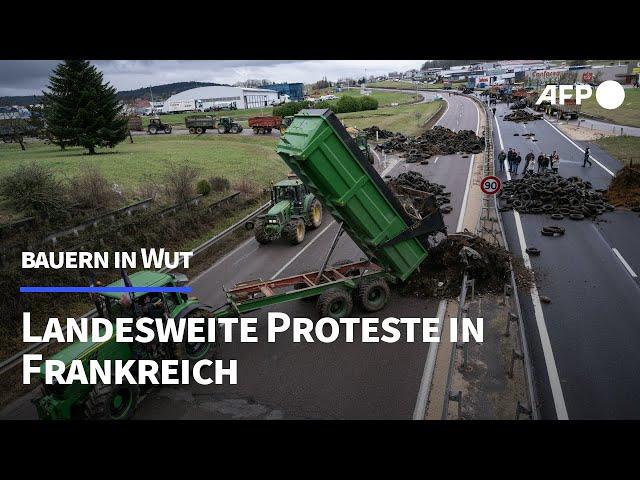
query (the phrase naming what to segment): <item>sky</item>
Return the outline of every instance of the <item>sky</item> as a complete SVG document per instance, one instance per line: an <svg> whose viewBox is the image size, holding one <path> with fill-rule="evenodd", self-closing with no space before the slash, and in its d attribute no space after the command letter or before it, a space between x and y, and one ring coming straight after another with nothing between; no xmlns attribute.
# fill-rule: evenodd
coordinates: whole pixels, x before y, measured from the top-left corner
<svg viewBox="0 0 640 480"><path fill-rule="evenodd" d="M333 81L345 77L356 77L385 74L392 71L404 71L415 68L419 69L425 60L315 60L301 61L279 60L209 60L205 61L181 60L103 60L92 62L104 75L104 79L120 90L130 90L143 87L185 81L198 81L231 84L249 79L267 79L277 82L297 82L310 83L321 79L326 76L328 80ZM0 96L16 96L40 94L47 84L51 71L59 61L49 60L0 60Z"/></svg>

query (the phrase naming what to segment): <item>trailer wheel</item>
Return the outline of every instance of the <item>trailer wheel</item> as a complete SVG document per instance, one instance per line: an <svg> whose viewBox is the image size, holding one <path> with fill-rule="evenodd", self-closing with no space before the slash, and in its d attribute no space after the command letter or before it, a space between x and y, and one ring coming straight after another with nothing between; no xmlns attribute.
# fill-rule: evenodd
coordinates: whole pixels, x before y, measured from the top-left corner
<svg viewBox="0 0 640 480"><path fill-rule="evenodd" d="M357 297L359 302L365 311L370 312L375 312L381 310L388 302L391 294L390 289L387 283L384 279L381 278L370 281L361 282L357 291Z"/></svg>
<svg viewBox="0 0 640 480"><path fill-rule="evenodd" d="M99 382L91 390L85 403L85 415L88 419L103 420L125 420L130 419L133 415L139 398L140 390L139 385L122 383L122 385L110 384L106 384Z"/></svg>
<svg viewBox="0 0 640 480"><path fill-rule="evenodd" d="M196 134L202 134L204 131L202 127L197 127L195 130Z"/></svg>
<svg viewBox="0 0 640 480"><path fill-rule="evenodd" d="M166 125L168 126L165 126L164 130L165 134L171 134L172 130L172 127L170 125Z"/></svg>
<svg viewBox="0 0 640 480"><path fill-rule="evenodd" d="M259 134L259 128L255 127L253 127L254 134Z"/></svg>
<svg viewBox="0 0 640 480"><path fill-rule="evenodd" d="M341 288L335 288L326 291L318 297L317 307L320 317L330 317L336 319L343 317L347 317L351 312L353 308L353 300L349 291Z"/></svg>
<svg viewBox="0 0 640 480"><path fill-rule="evenodd" d="M194 127L190 127L188 130L190 134L195 134L196 132L195 128Z"/></svg>
<svg viewBox="0 0 640 480"><path fill-rule="evenodd" d="M304 221L301 219L293 219L285 225L283 233L285 237L291 244L296 245L302 243L305 237L306 229Z"/></svg>

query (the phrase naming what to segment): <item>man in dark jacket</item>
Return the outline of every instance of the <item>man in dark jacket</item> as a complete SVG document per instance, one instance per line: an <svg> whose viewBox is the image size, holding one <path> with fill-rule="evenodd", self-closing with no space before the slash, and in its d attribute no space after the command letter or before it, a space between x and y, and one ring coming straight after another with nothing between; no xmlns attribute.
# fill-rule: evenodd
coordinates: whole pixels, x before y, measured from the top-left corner
<svg viewBox="0 0 640 480"><path fill-rule="evenodd" d="M515 159L515 155L516 157L514 150L511 148L510 147L507 155L507 159L509 167L509 172L512 173L513 171L513 167Z"/></svg>
<svg viewBox="0 0 640 480"><path fill-rule="evenodd" d="M498 160L500 171L500 172L504 172L504 162L507 156L503 149L501 151L498 156Z"/></svg>
<svg viewBox="0 0 640 480"><path fill-rule="evenodd" d="M583 166L584 167L586 167L586 163L589 163L590 168L592 166L592 162L590 160L590 148L588 145L584 153Z"/></svg>
<svg viewBox="0 0 640 480"><path fill-rule="evenodd" d="M514 173L517 174L518 172L519 166L522 161L522 158L520 154L518 153L517 152L514 164Z"/></svg>
<svg viewBox="0 0 640 480"><path fill-rule="evenodd" d="M543 161L543 171L545 174L548 170L550 163L550 158L546 155L545 154Z"/></svg>
<svg viewBox="0 0 640 480"><path fill-rule="evenodd" d="M537 161L537 173L541 173L541 172L543 168L544 159L544 155L542 153L538 156Z"/></svg>

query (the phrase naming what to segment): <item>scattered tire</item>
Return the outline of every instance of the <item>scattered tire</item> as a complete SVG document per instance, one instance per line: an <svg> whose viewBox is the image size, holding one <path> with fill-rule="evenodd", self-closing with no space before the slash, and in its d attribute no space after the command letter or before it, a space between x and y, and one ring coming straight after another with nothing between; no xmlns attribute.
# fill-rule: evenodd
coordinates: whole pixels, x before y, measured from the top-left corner
<svg viewBox="0 0 640 480"><path fill-rule="evenodd" d="M526 250L527 253L532 256L538 256L540 255L540 251L538 248L534 247L528 247Z"/></svg>
<svg viewBox="0 0 640 480"><path fill-rule="evenodd" d="M551 299L549 297L542 295L540 295L539 298L543 303L547 304L551 303Z"/></svg>
<svg viewBox="0 0 640 480"><path fill-rule="evenodd" d="M317 309L320 317L330 317L336 319L343 317L347 317L351 312L353 308L353 302L352 295L347 290L340 288L335 288L323 292L319 297L317 303Z"/></svg>
<svg viewBox="0 0 640 480"><path fill-rule="evenodd" d="M564 219L564 215L560 213L555 213L551 215L551 218L555 220L560 220Z"/></svg>
<svg viewBox="0 0 640 480"><path fill-rule="evenodd" d="M381 310L388 302L391 294L390 289L386 281L381 278L370 281L361 282L357 291L357 297L360 304L366 312L375 312Z"/></svg>
<svg viewBox="0 0 640 480"><path fill-rule="evenodd" d="M446 214L451 213L452 211L452 207L449 205L445 206L440 208L441 213Z"/></svg>
<svg viewBox="0 0 640 480"><path fill-rule="evenodd" d="M568 216L573 220L582 220L586 217L582 214L578 213L572 213Z"/></svg>

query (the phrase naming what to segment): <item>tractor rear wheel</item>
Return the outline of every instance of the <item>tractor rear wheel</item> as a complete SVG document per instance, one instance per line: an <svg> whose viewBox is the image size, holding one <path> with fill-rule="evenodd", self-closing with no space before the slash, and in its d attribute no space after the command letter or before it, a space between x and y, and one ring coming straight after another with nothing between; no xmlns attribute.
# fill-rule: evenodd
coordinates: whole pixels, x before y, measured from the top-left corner
<svg viewBox="0 0 640 480"><path fill-rule="evenodd" d="M336 319L349 316L353 308L353 300L350 292L341 288L335 288L326 291L318 297L317 307L320 317L330 317Z"/></svg>
<svg viewBox="0 0 640 480"><path fill-rule="evenodd" d="M321 225L322 221L323 212L322 205L318 199L314 198L309 205L308 211L309 223L309 227L313 229L317 228Z"/></svg>
<svg viewBox="0 0 640 480"><path fill-rule="evenodd" d="M295 219L287 223L284 229L284 236L291 244L296 245L301 243L304 239L306 231L305 224L302 219Z"/></svg>
<svg viewBox="0 0 640 480"><path fill-rule="evenodd" d="M157 127L152 125L148 127L148 133L151 134L157 134Z"/></svg>
<svg viewBox="0 0 640 480"><path fill-rule="evenodd" d="M255 238L260 244L268 244L271 240L267 234L265 230L265 223L263 219L257 219L254 226L255 234L254 232Z"/></svg>
<svg viewBox="0 0 640 480"><path fill-rule="evenodd" d="M125 420L130 419L133 415L139 398L140 390L139 385L122 383L121 385L111 384L106 384L99 382L91 390L85 403L85 415L88 419L103 420Z"/></svg>
<svg viewBox="0 0 640 480"><path fill-rule="evenodd" d="M216 343L210 342L195 342L191 343L186 341L175 344L175 351L176 359L183 360L198 361L204 359L209 359L215 356L217 343L219 339L216 336ZM210 313L203 309L196 308L196 309L188 313L188 318L210 318Z"/></svg>
<svg viewBox="0 0 640 480"><path fill-rule="evenodd" d="M381 278L370 281L365 281L360 283L357 292L357 297L364 310L368 312L375 312L381 310L388 302L391 294L390 289L386 281Z"/></svg>
<svg viewBox="0 0 640 480"><path fill-rule="evenodd" d="M217 128L219 134L223 134L227 133L227 130L225 125L219 124Z"/></svg>
<svg viewBox="0 0 640 480"><path fill-rule="evenodd" d="M234 125L231 126L230 133L235 134L239 133L239 126L234 124Z"/></svg>

